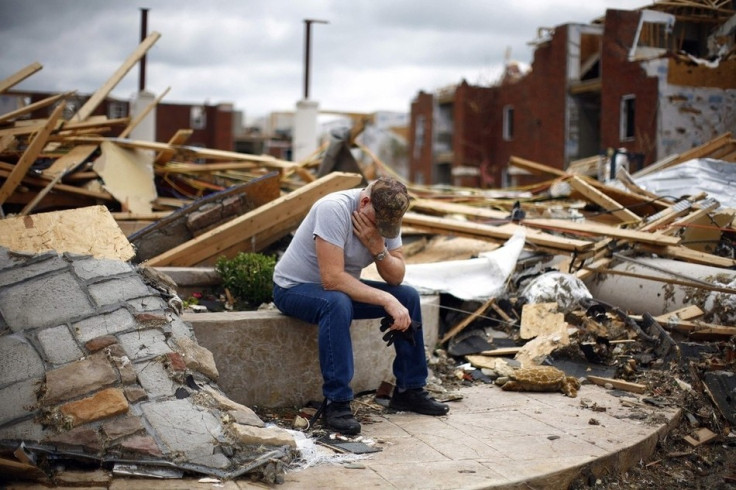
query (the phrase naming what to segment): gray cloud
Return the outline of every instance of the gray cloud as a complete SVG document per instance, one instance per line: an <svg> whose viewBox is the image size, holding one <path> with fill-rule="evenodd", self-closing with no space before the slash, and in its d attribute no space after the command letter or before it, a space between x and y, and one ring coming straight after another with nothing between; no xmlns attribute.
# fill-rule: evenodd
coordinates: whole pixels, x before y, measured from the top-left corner
<svg viewBox="0 0 736 490"><path fill-rule="evenodd" d="M106 81L139 44L140 7L149 8L148 29L163 34L147 55L147 88L157 94L171 86L167 102L230 102L251 117L293 108L302 95L304 71L304 19L324 19L330 24L313 24L310 98L317 100L321 108L346 111L407 110L418 90L432 91L464 79L471 83L490 84L498 77L508 48L514 59L529 64L533 53L527 43L535 37L538 27L589 21L604 14L606 8L637 8L651 3L643 0L539 0L509 1L465 0L450 2L443 0L214 0L206 2L187 0L149 0L144 3L95 0L0 0L0 80L38 60L44 68L18 86L23 89L92 93ZM138 68L133 68L112 94L123 99L131 96L138 87Z"/></svg>

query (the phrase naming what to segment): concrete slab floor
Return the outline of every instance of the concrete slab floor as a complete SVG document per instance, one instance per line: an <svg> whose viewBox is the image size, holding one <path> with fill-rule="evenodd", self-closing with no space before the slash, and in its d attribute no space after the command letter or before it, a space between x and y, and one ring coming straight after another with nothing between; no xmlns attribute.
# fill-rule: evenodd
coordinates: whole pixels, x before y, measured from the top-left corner
<svg viewBox="0 0 736 490"><path fill-rule="evenodd" d="M431 417L407 413L383 413L372 415L373 423L364 423L361 435L382 449L348 465L335 462L321 464L286 474L284 483L273 487L285 490L312 488L402 488L432 489L565 488L579 475L598 475L623 471L652 454L658 440L666 434L680 416L680 409L651 407L631 395L619 396L598 386L584 385L575 399L556 393L505 392L492 385L475 385L459 389L462 400L451 402L450 414L442 417ZM223 488L232 490L269 487L244 479L217 484L200 482L200 478L173 480L109 477L101 479L99 470L85 483L76 478L73 487L122 490L146 488L154 490ZM25 483L12 483L0 488L14 490L48 487Z"/></svg>

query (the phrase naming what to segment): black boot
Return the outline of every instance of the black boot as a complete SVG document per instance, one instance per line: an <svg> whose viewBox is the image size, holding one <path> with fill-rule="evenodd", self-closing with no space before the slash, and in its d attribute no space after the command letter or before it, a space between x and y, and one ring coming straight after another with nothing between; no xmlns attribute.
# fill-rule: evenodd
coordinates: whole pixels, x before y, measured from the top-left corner
<svg viewBox="0 0 736 490"><path fill-rule="evenodd" d="M361 432L361 424L354 418L350 405L350 401L339 402L329 401L324 410L324 421L328 428L345 435L355 435Z"/></svg>

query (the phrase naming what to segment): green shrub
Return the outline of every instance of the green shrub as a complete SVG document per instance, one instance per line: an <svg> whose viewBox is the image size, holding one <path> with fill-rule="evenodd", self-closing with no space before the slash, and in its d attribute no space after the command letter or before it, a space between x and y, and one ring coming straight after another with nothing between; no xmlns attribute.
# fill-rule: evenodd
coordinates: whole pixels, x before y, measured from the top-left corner
<svg viewBox="0 0 736 490"><path fill-rule="evenodd" d="M276 262L276 257L257 253L247 253L241 252L231 260L223 256L218 259L215 265L215 269L222 279L224 287L228 289L235 300L240 301L251 307L255 307L272 300L273 286L272 278Z"/></svg>

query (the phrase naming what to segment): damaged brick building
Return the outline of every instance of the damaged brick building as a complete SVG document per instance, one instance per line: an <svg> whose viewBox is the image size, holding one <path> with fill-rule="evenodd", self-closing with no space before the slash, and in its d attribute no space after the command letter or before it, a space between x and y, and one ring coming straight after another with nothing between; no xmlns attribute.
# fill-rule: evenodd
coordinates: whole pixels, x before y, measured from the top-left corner
<svg viewBox="0 0 736 490"><path fill-rule="evenodd" d="M695 147L736 127L736 58L734 54L736 19L733 1L702 0L697 2L658 2L638 10L607 10L604 17L589 24L564 24L551 29L540 28L530 72L525 73L515 64L509 63L500 81L491 87L473 86L465 81L434 93L420 92L411 103L410 180L421 184L445 184L487 188L531 182L522 176L512 180L506 165L513 156L564 169L573 161L613 152L626 153L633 172L672 154Z"/></svg>

